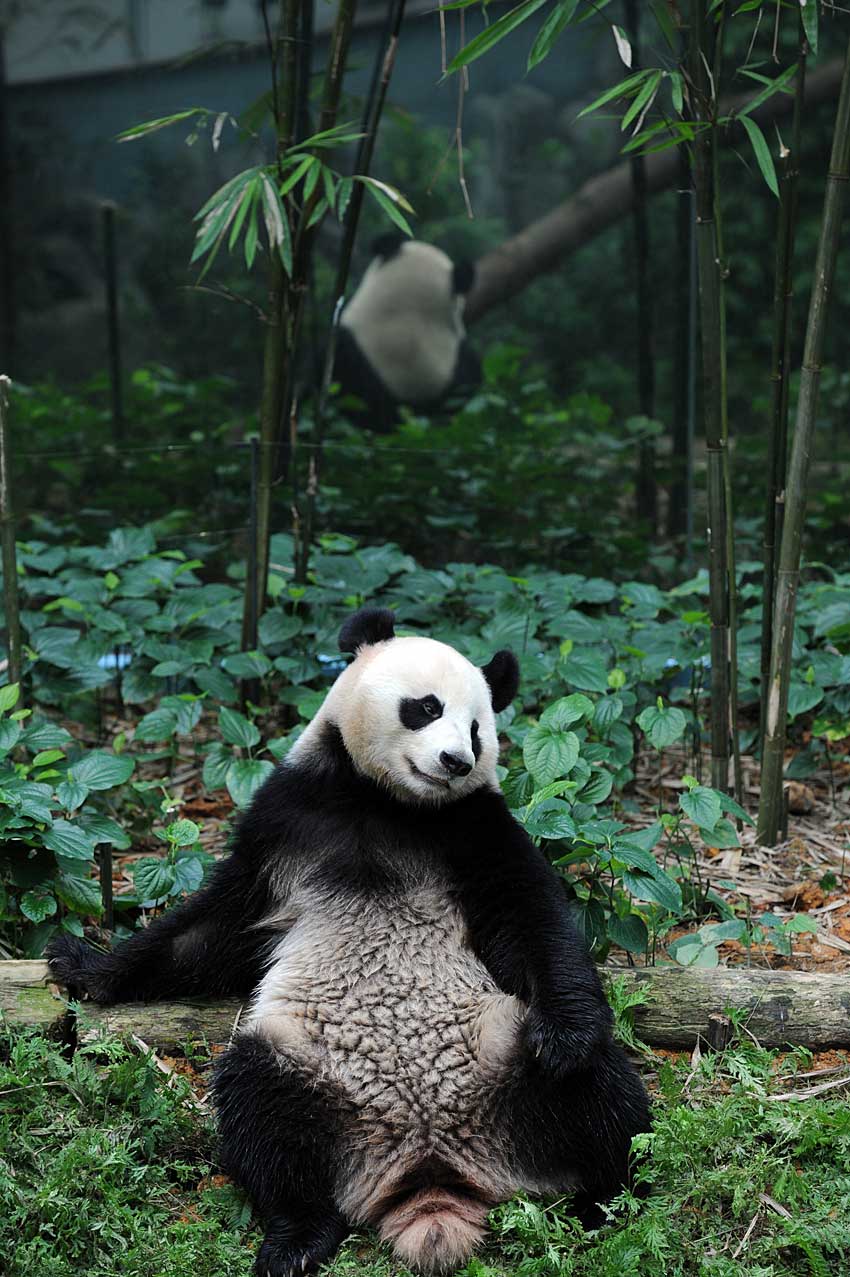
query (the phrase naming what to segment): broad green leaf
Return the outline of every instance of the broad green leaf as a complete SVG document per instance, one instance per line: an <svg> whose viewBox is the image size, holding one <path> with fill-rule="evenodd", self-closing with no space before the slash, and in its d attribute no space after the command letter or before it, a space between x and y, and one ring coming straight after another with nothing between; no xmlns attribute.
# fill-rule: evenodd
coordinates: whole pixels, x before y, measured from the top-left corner
<svg viewBox="0 0 850 1277"><path fill-rule="evenodd" d="M604 695L597 701L594 712L594 722L603 734L607 728L620 718L623 712L623 703L620 697L613 695Z"/></svg>
<svg viewBox="0 0 850 1277"><path fill-rule="evenodd" d="M92 878L62 872L57 879L55 885L56 894L70 907L79 913L99 915L102 911L102 902L99 882Z"/></svg>
<svg viewBox="0 0 850 1277"><path fill-rule="evenodd" d="M682 895L678 884L664 871L658 868L655 876L635 874L628 870L623 873L623 885L636 899L656 902L671 913L680 913L682 906Z"/></svg>
<svg viewBox="0 0 850 1277"><path fill-rule="evenodd" d="M252 678L263 677L268 674L272 667L271 661L263 653L256 651L232 654L223 658L222 663L225 670L231 675L238 678Z"/></svg>
<svg viewBox="0 0 850 1277"><path fill-rule="evenodd" d="M526 831L530 837L550 840L576 837L576 828L571 816L568 804L556 797L544 801L539 804L525 816L522 822Z"/></svg>
<svg viewBox="0 0 850 1277"><path fill-rule="evenodd" d="M191 820L184 818L171 823L165 830L168 841L174 845L180 847L190 846L197 842L200 832L198 825Z"/></svg>
<svg viewBox="0 0 850 1277"><path fill-rule="evenodd" d="M228 743L250 749L260 741L260 733L256 726L241 714L226 707L222 707L219 716L219 724L222 736Z"/></svg>
<svg viewBox="0 0 850 1277"><path fill-rule="evenodd" d="M134 771L134 760L124 755L118 755L105 751L93 751L72 765L72 773L73 779L87 786L92 790L106 790L125 783Z"/></svg>
<svg viewBox="0 0 850 1277"><path fill-rule="evenodd" d="M179 891L189 894L198 889L202 882L204 874L203 865L200 858L188 856L177 860L173 867L174 873L174 883L172 889L172 893Z"/></svg>
<svg viewBox="0 0 850 1277"><path fill-rule="evenodd" d="M647 706L637 718L637 723L646 734L651 744L660 751L681 738L687 726L687 721L683 712L675 707L667 707Z"/></svg>
<svg viewBox="0 0 850 1277"><path fill-rule="evenodd" d="M64 751L58 749L42 750L33 758L32 762L33 766L47 766L65 758Z"/></svg>
<svg viewBox="0 0 850 1277"><path fill-rule="evenodd" d="M729 815L741 820L750 826L754 826L755 823L742 806L729 796L721 792L717 792L721 804L722 810Z"/></svg>
<svg viewBox="0 0 850 1277"><path fill-rule="evenodd" d="M20 908L25 917L35 923L39 923L56 913L57 907L56 900L52 895L34 891L29 891L24 893L20 900Z"/></svg>
<svg viewBox="0 0 850 1277"><path fill-rule="evenodd" d="M131 870L136 890L141 900L157 902L166 899L171 892L175 882L175 869L165 859L146 858L135 862Z"/></svg>
<svg viewBox="0 0 850 1277"><path fill-rule="evenodd" d="M579 693L561 699L548 706L540 716L540 725L548 728L553 731L563 730L576 722L591 717L594 711L594 704L589 698Z"/></svg>
<svg viewBox="0 0 850 1277"><path fill-rule="evenodd" d="M228 770L226 781L227 789L237 806L242 807L247 805L261 785L274 770L274 764L267 760L259 759L235 759Z"/></svg>
<svg viewBox="0 0 850 1277"><path fill-rule="evenodd" d="M212 790L223 788L226 783L226 779L229 768L234 760L232 751L219 742L214 742L208 752L203 765L202 777L205 788Z"/></svg>
<svg viewBox="0 0 850 1277"><path fill-rule="evenodd" d="M602 693L608 690L608 673L606 660L588 647L575 647L560 663L560 671L564 680L568 683L583 690Z"/></svg>
<svg viewBox="0 0 850 1277"><path fill-rule="evenodd" d="M56 795L59 802L65 811L72 812L82 805L90 791L88 786L75 780L67 779L59 784L56 789Z"/></svg>
<svg viewBox="0 0 850 1277"><path fill-rule="evenodd" d="M23 730L20 722L13 719L0 720L0 753L5 754L9 753L16 745L19 741L23 733Z"/></svg>
<svg viewBox="0 0 850 1277"><path fill-rule="evenodd" d="M774 164L765 138L757 123L746 115L739 117L748 135L757 162L763 177L769 189L778 199L779 189Z"/></svg>
<svg viewBox="0 0 850 1277"><path fill-rule="evenodd" d="M720 818L722 813L722 807L719 796L711 789L701 786L697 786L679 796L679 804L684 813L699 826L712 828Z"/></svg>
<svg viewBox="0 0 850 1277"><path fill-rule="evenodd" d="M76 860L91 860L94 854L95 840L79 826L63 819L53 821L52 826L41 834L43 844L58 854Z"/></svg>
<svg viewBox="0 0 850 1277"><path fill-rule="evenodd" d="M79 825L96 844L107 843L119 850L126 850L132 845L129 837L117 822L111 818L96 812L83 812L78 819Z"/></svg>
<svg viewBox="0 0 850 1277"><path fill-rule="evenodd" d="M720 849L735 848L740 845L734 825L727 819L721 818L710 828L699 827L700 836L707 845Z"/></svg>
<svg viewBox="0 0 850 1277"><path fill-rule="evenodd" d="M613 777L609 771L600 769L593 769L590 781L576 794L576 802L597 805L606 801L610 794L613 787Z"/></svg>
<svg viewBox="0 0 850 1277"><path fill-rule="evenodd" d="M18 701L20 690L20 683L3 685L0 689L0 713L5 712L13 708Z"/></svg>
<svg viewBox="0 0 850 1277"><path fill-rule="evenodd" d="M533 776L538 785L544 786L559 778L568 774L574 766L579 756L579 741L573 732L554 731L538 725L528 733L523 744L523 756L526 768Z"/></svg>
<svg viewBox="0 0 850 1277"><path fill-rule="evenodd" d="M159 707L143 717L136 726L134 736L135 741L149 741L156 742L168 740L175 732L177 725L177 716L173 710Z"/></svg>
<svg viewBox="0 0 850 1277"><path fill-rule="evenodd" d="M288 614L278 607L265 612L259 623L259 637L264 646L273 646L285 642L299 633L302 628L302 622L299 617Z"/></svg>
<svg viewBox="0 0 850 1277"><path fill-rule="evenodd" d="M646 951L648 943L648 935L646 926L643 919L632 913L623 918L613 914L608 918L607 927L609 937L612 942L630 953L641 954Z"/></svg>

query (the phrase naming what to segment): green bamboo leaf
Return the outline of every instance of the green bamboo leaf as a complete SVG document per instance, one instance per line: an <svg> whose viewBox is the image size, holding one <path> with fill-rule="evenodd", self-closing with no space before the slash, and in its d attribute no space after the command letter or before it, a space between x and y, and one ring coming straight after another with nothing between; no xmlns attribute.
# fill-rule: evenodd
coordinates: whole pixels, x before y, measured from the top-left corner
<svg viewBox="0 0 850 1277"><path fill-rule="evenodd" d="M756 122L745 116L741 116L741 122L746 130L762 175L771 192L778 198L779 190L775 169L765 137Z"/></svg>
<svg viewBox="0 0 850 1277"><path fill-rule="evenodd" d="M183 120L192 118L199 115L204 116L212 113L207 108L191 108L166 117L161 117L147 121L123 131L117 135L117 142L125 142L134 140L170 126Z"/></svg>
<svg viewBox="0 0 850 1277"><path fill-rule="evenodd" d="M317 159L311 155L306 155L294 169L281 183L278 189L280 195L284 196L296 185L310 168L318 164Z"/></svg>
<svg viewBox="0 0 850 1277"><path fill-rule="evenodd" d="M527 70L531 70L543 60L548 55L557 39L574 16L579 0L561 0L543 24L538 33L528 57Z"/></svg>
<svg viewBox="0 0 850 1277"><path fill-rule="evenodd" d="M767 80L761 76L755 77L764 82L765 87L757 94L738 113L739 118L743 118L749 115L777 92L785 88L796 73L796 64L792 64L773 80Z"/></svg>
<svg viewBox="0 0 850 1277"><path fill-rule="evenodd" d="M637 90L651 72L647 70L641 70L625 79L602 94L580 112L577 118L579 119L603 106L619 97L627 95Z"/></svg>
<svg viewBox="0 0 850 1277"><path fill-rule="evenodd" d="M817 0L800 0L802 22L807 41L813 54L817 55L819 33L818 10L819 6Z"/></svg>
<svg viewBox="0 0 850 1277"><path fill-rule="evenodd" d="M373 178L362 175L355 175L355 180L362 182L373 198L385 212L392 221L409 237L413 237L412 229L397 206L399 204L411 211L410 207L400 194L388 185Z"/></svg>
<svg viewBox="0 0 850 1277"><path fill-rule="evenodd" d="M669 72L671 94L673 107L677 115L681 115L683 110L684 80L682 74L677 71Z"/></svg>
<svg viewBox="0 0 850 1277"><path fill-rule="evenodd" d="M549 0L524 0L518 6L508 12L470 41L455 57L447 67L447 73L452 73L476 60L524 22L535 12L539 10Z"/></svg>
<svg viewBox="0 0 850 1277"><path fill-rule="evenodd" d="M663 71L657 70L650 75L624 115L621 124L621 131L625 131L633 121L640 116L644 109L648 109L658 91L663 75Z"/></svg>

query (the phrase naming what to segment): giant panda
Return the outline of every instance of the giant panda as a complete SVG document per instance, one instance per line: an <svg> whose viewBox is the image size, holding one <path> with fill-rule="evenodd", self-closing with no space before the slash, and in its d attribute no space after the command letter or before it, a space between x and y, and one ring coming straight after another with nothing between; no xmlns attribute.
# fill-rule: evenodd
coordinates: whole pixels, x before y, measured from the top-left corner
<svg viewBox="0 0 850 1277"><path fill-rule="evenodd" d="M648 1099L636 1072L612 1039L612 1021L594 965L570 919L562 883L508 811L498 786L495 715L518 691L518 663L506 650L479 669L454 649L427 637L396 637L390 611L366 609L343 625L339 646L355 657L334 683L319 712L239 821L231 855L217 865L206 887L106 956L65 935L48 955L55 978L101 1002L200 995L237 995L247 1000L234 1040L218 1063L214 1085L223 1167L250 1195L268 1229L255 1261L258 1277L299 1277L330 1258L352 1227L374 1225L402 1261L427 1274L461 1266L483 1236L487 1211L516 1192L576 1194L574 1209L591 1223L600 1223L602 1204L630 1180L630 1138L649 1129Z"/></svg>
<svg viewBox="0 0 850 1277"><path fill-rule="evenodd" d="M355 293L340 314L333 374L343 391L363 401L366 411L356 419L376 431L387 431L397 423L399 406L403 403L423 412L435 411L451 394L471 393L480 382L481 370L477 355L467 341L462 316L466 296L474 282L474 266L468 262L454 263L443 251L429 244L387 233L372 244L373 257Z"/></svg>

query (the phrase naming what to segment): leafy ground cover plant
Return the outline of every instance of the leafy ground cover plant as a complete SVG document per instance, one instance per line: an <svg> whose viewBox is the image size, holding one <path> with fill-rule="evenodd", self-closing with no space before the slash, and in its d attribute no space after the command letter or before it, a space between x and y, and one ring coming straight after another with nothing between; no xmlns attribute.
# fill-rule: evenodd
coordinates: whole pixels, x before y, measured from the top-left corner
<svg viewBox="0 0 850 1277"><path fill-rule="evenodd" d="M744 1042L722 1055L662 1062L658 1076L654 1134L645 1138L650 1156L641 1173L651 1194L645 1203L626 1194L611 1207L611 1227L587 1234L570 1215L569 1198L547 1203L517 1198L493 1212L489 1245L463 1271L463 1277L703 1277L820 1277L844 1272L850 1258L845 1206L850 1190L850 1109L835 1090L821 1093L806 1077L812 1059L802 1050L782 1058ZM0 1244L8 1277L122 1277L249 1276L258 1239L247 1206L233 1186L215 1173L211 1125L182 1076L165 1078L151 1059L107 1038L84 1044L70 1061L59 1047L27 1033L0 1040ZM353 1238L326 1270L328 1277L408 1277L366 1234Z"/></svg>
<svg viewBox="0 0 850 1277"><path fill-rule="evenodd" d="M9 946L0 945L7 957L20 950L31 955L39 953L57 927L82 937L82 918L98 917L102 911L100 886L90 875L98 846L129 847L129 839L110 813L105 796L128 780L134 769L133 759L104 750L82 751L65 728L31 715L30 709L16 709L21 688L16 684L0 687L0 917Z"/></svg>
<svg viewBox="0 0 850 1277"><path fill-rule="evenodd" d="M272 541L270 605L261 621L256 651L240 648L244 565L234 561L223 581L207 547L170 548L148 527L114 529L102 545L58 545L39 537L19 546L27 702L54 716L34 734L7 710L5 765L17 782L41 785L42 813L79 829L144 807L142 824L161 815L155 799L176 763L195 760L210 791L227 790L237 805L244 805L319 706L329 683L342 666L335 639L344 616L365 602L394 607L399 630L430 633L483 665L501 645L514 648L522 666L522 696L501 715L505 794L520 820L562 868L587 937L601 955L612 941L635 954L650 953L676 919L707 919L723 905L695 870L695 845L735 846L735 823L747 814L700 781L708 633L704 574L671 588L535 567L514 575L495 565L452 562L430 570L393 545L362 546L350 535L321 536L305 584L293 581L293 539L280 533ZM803 587L799 613L793 722L835 721L850 711L850 576L818 567ZM86 899L96 917L92 832L76 868L45 858L44 833L35 814L3 830L8 924L20 915L25 894L35 932L8 932L7 948L32 952L56 925L78 926ZM642 739L660 751L687 749L693 771L673 812L659 796L659 820L642 832L629 822L635 750ZM189 847L178 855L166 833L170 851L162 870L143 869L133 905L170 898L195 880L203 867ZM741 574L748 605L740 630L742 703L759 668L758 585L745 562ZM109 757L111 770L83 792L78 746L54 717L80 724L75 730L101 747L119 721L113 752L97 749L95 763ZM23 881L10 865L37 860L54 876ZM127 845L119 825L100 825L117 848ZM61 875L84 884L74 895Z"/></svg>

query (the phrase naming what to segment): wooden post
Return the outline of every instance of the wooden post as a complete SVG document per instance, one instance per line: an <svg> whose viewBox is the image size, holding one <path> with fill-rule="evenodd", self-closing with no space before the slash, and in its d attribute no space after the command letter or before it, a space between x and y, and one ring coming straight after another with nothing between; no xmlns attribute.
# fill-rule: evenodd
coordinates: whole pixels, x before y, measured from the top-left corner
<svg viewBox="0 0 850 1277"><path fill-rule="evenodd" d="M105 271L109 370L112 409L113 441L117 446L124 440L124 427L122 385L122 369L118 301L116 247L115 238L115 217L116 205L111 201L104 201L101 206L103 230L104 264Z"/></svg>
<svg viewBox="0 0 850 1277"><path fill-rule="evenodd" d="M3 597L7 634L8 658L8 677L6 681L11 684L20 682L22 673L21 637L19 611L14 519L11 492L11 454L8 435L8 392L11 384L8 376L0 375L0 537L2 541Z"/></svg>

